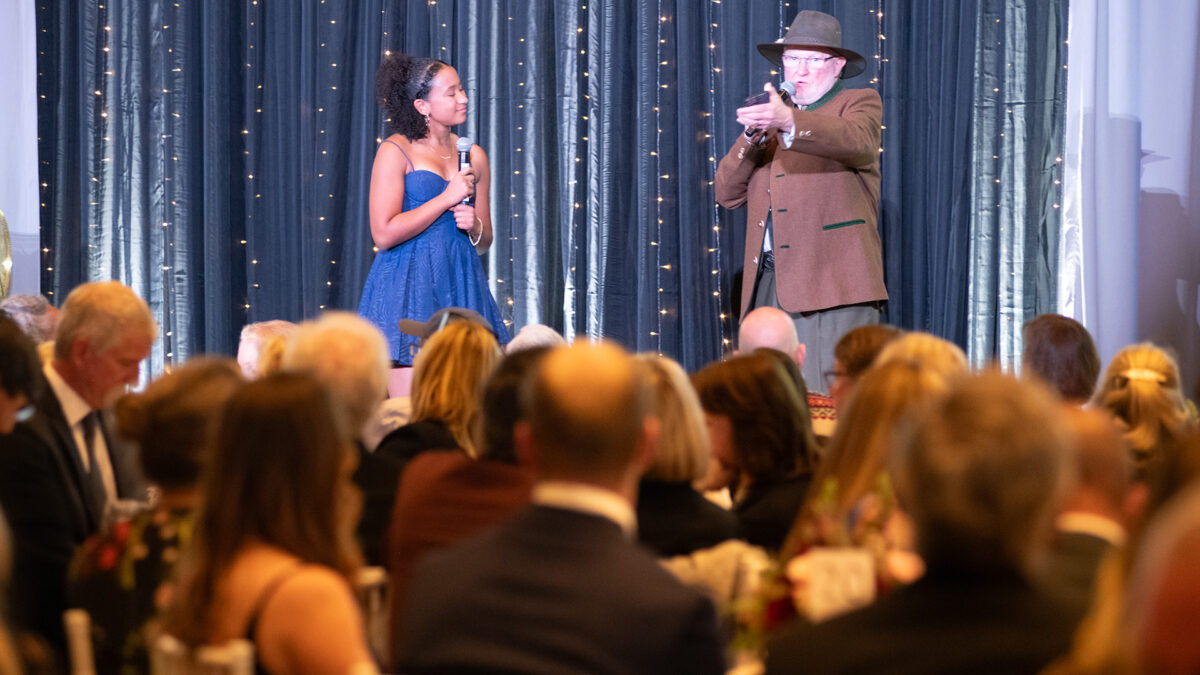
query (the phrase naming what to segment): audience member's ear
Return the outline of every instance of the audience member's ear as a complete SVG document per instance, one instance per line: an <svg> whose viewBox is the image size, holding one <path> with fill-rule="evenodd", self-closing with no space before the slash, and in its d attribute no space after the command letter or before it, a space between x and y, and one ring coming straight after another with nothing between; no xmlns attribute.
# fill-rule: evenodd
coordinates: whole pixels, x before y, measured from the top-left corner
<svg viewBox="0 0 1200 675"><path fill-rule="evenodd" d="M794 356L798 366L803 368L806 357L806 352L807 348L805 343L799 343ZM809 387L813 387L815 383L806 383Z"/></svg>
<svg viewBox="0 0 1200 675"><path fill-rule="evenodd" d="M1124 522L1127 526L1139 521L1145 509L1149 494L1149 489L1147 484L1143 481L1137 481L1132 484L1126 494L1123 507Z"/></svg>
<svg viewBox="0 0 1200 675"><path fill-rule="evenodd" d="M531 427L527 421L523 420L518 420L513 427L513 437L515 454L519 465L530 468L536 468L537 464L537 459L536 452L533 446Z"/></svg>

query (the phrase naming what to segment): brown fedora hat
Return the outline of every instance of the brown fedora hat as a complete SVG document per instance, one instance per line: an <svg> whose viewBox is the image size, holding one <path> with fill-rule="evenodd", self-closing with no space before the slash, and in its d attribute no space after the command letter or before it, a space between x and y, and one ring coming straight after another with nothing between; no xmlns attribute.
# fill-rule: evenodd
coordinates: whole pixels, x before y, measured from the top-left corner
<svg viewBox="0 0 1200 675"><path fill-rule="evenodd" d="M863 72L866 66L865 60L860 54L842 47L842 32L840 22L831 15L816 10L804 10L798 13L785 35L772 43L759 44L758 49L762 55L775 65L782 67L782 53L787 48L806 48L830 51L846 59L846 63L840 75L842 79L853 77Z"/></svg>

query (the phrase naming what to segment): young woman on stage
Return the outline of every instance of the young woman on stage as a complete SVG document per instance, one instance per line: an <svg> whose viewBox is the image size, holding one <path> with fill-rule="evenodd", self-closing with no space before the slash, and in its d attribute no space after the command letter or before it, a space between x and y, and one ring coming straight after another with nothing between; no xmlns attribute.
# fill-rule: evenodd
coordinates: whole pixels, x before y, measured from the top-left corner
<svg viewBox="0 0 1200 675"><path fill-rule="evenodd" d="M399 319L427 320L436 310L452 306L470 308L480 313L491 325L501 344L509 342L509 335L488 285L479 256L492 242L489 196L490 172L486 153L477 145L470 145L468 166L460 166L459 137L450 128L465 121L468 100L454 68L438 60L394 54L384 60L377 71L376 92L393 132L378 148L372 171L369 202L370 229L378 252L365 283L358 313L378 326L389 340L393 368L388 391L393 396L407 396L411 379L411 365L420 340L399 331Z"/></svg>

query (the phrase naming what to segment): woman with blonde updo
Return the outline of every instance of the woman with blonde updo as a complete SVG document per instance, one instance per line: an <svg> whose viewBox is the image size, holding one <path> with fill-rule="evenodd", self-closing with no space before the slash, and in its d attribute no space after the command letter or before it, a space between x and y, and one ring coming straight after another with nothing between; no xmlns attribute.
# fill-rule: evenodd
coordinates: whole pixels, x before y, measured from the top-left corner
<svg viewBox="0 0 1200 675"><path fill-rule="evenodd" d="M1155 450L1167 434L1194 419L1195 415L1182 393L1179 369L1174 359L1165 351L1150 343L1141 343L1124 348L1113 358L1105 372L1099 388L1093 399L1093 404L1112 413L1125 429L1125 437L1133 452L1138 475L1145 475L1147 464L1156 461Z"/></svg>

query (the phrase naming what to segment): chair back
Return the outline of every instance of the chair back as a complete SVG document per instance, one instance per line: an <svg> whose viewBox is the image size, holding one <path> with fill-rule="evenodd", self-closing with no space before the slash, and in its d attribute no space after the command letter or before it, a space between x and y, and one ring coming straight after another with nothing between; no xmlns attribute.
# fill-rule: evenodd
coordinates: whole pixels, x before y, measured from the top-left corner
<svg viewBox="0 0 1200 675"><path fill-rule="evenodd" d="M254 675L254 649L252 643L244 639L236 639L220 646L203 646L191 649L172 636L164 634L155 641L150 656L150 675Z"/></svg>
<svg viewBox="0 0 1200 675"><path fill-rule="evenodd" d="M96 675L93 647L91 636L91 626L90 615L84 609L67 609L63 615L64 628L67 638L71 675Z"/></svg>
<svg viewBox="0 0 1200 675"><path fill-rule="evenodd" d="M355 593L364 617L364 626L369 646L374 657L379 663L388 663L389 653L388 616L389 600L387 594L387 572L383 567L372 566L360 568L355 580Z"/></svg>

